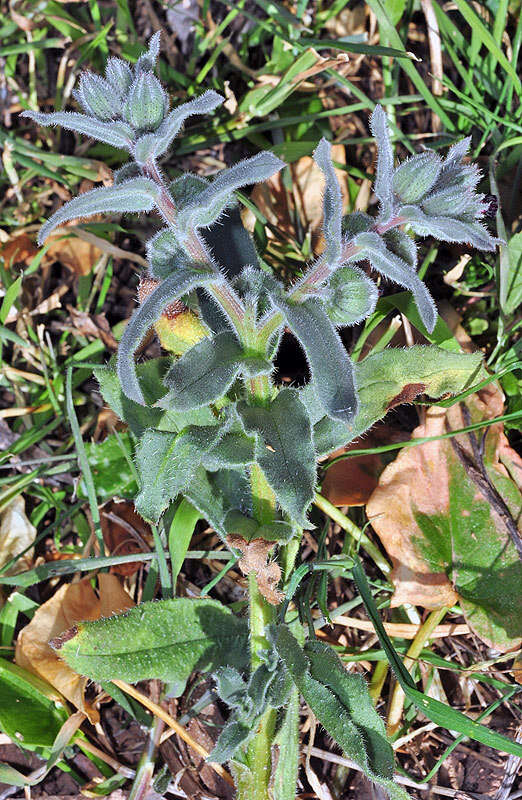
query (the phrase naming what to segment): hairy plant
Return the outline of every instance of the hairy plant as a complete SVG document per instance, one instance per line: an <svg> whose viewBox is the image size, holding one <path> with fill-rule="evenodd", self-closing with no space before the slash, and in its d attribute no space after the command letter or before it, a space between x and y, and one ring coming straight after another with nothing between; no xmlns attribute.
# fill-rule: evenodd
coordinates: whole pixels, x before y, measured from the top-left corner
<svg viewBox="0 0 522 800"><path fill-rule="evenodd" d="M159 212L166 225L147 242L148 269L139 283L139 305L121 338L116 364L95 370L104 399L127 424L136 441L136 462L141 484L135 507L148 522L161 525L189 503L210 523L249 576L250 613L247 621L212 599L173 598L136 607L124 615L82 624L53 642L58 652L75 670L95 680L160 678L172 694L180 695L193 669L211 669L219 696L230 707L230 716L209 759L230 762L242 800L291 800L295 795L298 760L298 694L302 695L330 735L350 758L394 799L408 796L393 780L393 751L361 677L348 674L333 649L304 631L287 606L303 574L293 568L303 528L313 528L308 515L315 491L317 460L360 436L394 405L424 392L433 397L459 392L480 369L480 355L455 354L430 345L384 350L353 364L341 341L337 328L361 322L374 312L379 291L362 266L411 291L424 327L431 332L437 323L436 305L417 273L415 234L493 251L497 243L481 222L489 204L476 190L480 175L476 167L463 162L470 140L455 143L444 159L429 149L396 166L384 110L377 105L369 123L379 149L374 190L379 203L377 216L356 212L345 217L328 141L322 138L313 155L324 176L324 250L291 287L261 268L250 236L240 225L233 191L267 179L285 165L269 151L260 153L219 173L213 180L187 173L168 183L157 163L190 115L213 112L224 99L211 90L169 111L169 99L154 73L160 42L157 34L133 68L118 58L109 59L104 79L87 72L81 78L76 97L85 113L24 113L42 125L59 125L129 151L130 162L114 174L114 186L95 189L67 202L41 227L40 242L57 226L71 219L106 212ZM275 385L272 375L281 335L286 326L301 344L310 367L310 382L300 389ZM169 355L136 365L135 352L152 326ZM318 563L309 569L349 570L354 562L347 558ZM481 725L467 733L480 739Z"/></svg>

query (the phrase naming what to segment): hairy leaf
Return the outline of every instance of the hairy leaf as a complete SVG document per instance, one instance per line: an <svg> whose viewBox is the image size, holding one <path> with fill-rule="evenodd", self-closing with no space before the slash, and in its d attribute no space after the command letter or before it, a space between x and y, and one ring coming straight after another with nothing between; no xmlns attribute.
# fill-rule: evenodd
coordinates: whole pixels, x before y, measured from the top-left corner
<svg viewBox="0 0 522 800"><path fill-rule="evenodd" d="M405 218L413 230L420 236L433 236L443 241L466 243L470 244L478 249L488 251L494 251L498 243L497 239L491 235L479 221L465 221L447 216L429 216L416 206L407 205L400 208L400 215Z"/></svg>
<svg viewBox="0 0 522 800"><path fill-rule="evenodd" d="M134 136L132 128L123 121L102 122L86 115L75 112L56 112L48 114L30 110L22 112L21 116L31 119L43 126L60 126L109 144L118 148L130 150Z"/></svg>
<svg viewBox="0 0 522 800"><path fill-rule="evenodd" d="M376 175L373 190L380 202L380 216L386 219L393 213L393 192L392 185L394 166L393 150L391 145L386 114L382 106L376 105L370 119L370 126L373 137L377 140L378 152Z"/></svg>
<svg viewBox="0 0 522 800"><path fill-rule="evenodd" d="M230 431L224 435L222 439L204 456L203 463L206 469L213 471L224 468L234 468L245 467L254 462L254 456L255 438L246 435L243 431Z"/></svg>
<svg viewBox="0 0 522 800"><path fill-rule="evenodd" d="M165 412L159 408L152 408L136 403L124 395L116 370L101 368L93 372L98 381L103 399L119 418L126 422L134 435L139 436L148 428L156 428Z"/></svg>
<svg viewBox="0 0 522 800"><path fill-rule="evenodd" d="M148 160L157 158L166 152L188 118L193 115L210 113L223 102L223 97L213 90L208 90L198 97L178 106L172 110L153 134L146 134L137 142L135 156L140 163L144 163Z"/></svg>
<svg viewBox="0 0 522 800"><path fill-rule="evenodd" d="M354 239L354 243L362 249L349 260L357 261L368 259L373 268L396 283L409 289L412 293L422 319L427 329L431 332L436 324L437 316L437 311L432 298L424 284L412 269L410 265L387 248L381 237L377 233L367 232L358 234Z"/></svg>
<svg viewBox="0 0 522 800"><path fill-rule="evenodd" d="M225 331L218 334L212 339L206 338L202 340L175 362L167 374L164 383L171 390L163 402L176 410L190 409L205 405L218 399L225 393L239 373L243 352L240 344L232 332Z"/></svg>
<svg viewBox="0 0 522 800"><path fill-rule="evenodd" d="M326 244L325 250L321 256L331 268L337 266L341 258L342 235L341 229L343 206L341 189L331 159L331 144L323 137L314 152L314 159L324 174L326 180L323 201L323 231Z"/></svg>
<svg viewBox="0 0 522 800"><path fill-rule="evenodd" d="M315 482L315 456L312 441L310 420L304 406L299 399L299 393L293 389L283 388L268 407L252 406L243 401L238 404L238 410L246 431L257 435L256 450L256 460L262 469L282 508L302 527L310 527L310 523L306 520L306 511L312 499Z"/></svg>
<svg viewBox="0 0 522 800"><path fill-rule="evenodd" d="M330 418L347 423L351 422L357 411L357 399L353 367L351 360L331 322L323 304L318 298L310 298L299 304L290 302L274 291L271 295L272 302L284 315L292 332L301 343L309 362L316 394Z"/></svg>
<svg viewBox="0 0 522 800"><path fill-rule="evenodd" d="M53 214L40 230L38 237L38 242L41 246L46 238L55 227L77 217L85 217L100 213L109 212L127 213L132 212L149 211L153 209L159 192L153 181L143 177L135 177L111 187L97 188L73 198Z"/></svg>
<svg viewBox="0 0 522 800"><path fill-rule="evenodd" d="M144 603L131 609L124 614L94 621L80 623L52 641L52 645L59 654L75 671L98 682L117 679L132 683L153 678L174 684L175 694L181 694L188 679L195 669L212 669L229 664L240 668L246 668L248 656L248 631L245 621L236 617L219 602L208 599L177 598Z"/></svg>
<svg viewBox="0 0 522 800"><path fill-rule="evenodd" d="M224 526L224 518L230 508L241 508L246 511L251 511L250 489L247 477L244 472L223 469L216 472L208 472L200 466L183 494L196 507L201 514L224 540L226 539L226 530Z"/></svg>
<svg viewBox="0 0 522 800"><path fill-rule="evenodd" d="M233 200L233 191L247 185L263 181L285 166L283 162L270 152L262 152L257 155L236 164L230 168L221 172L213 182L197 196L193 202L180 209L177 222L180 230L185 232L194 228L207 227L214 223L225 209Z"/></svg>
<svg viewBox="0 0 522 800"><path fill-rule="evenodd" d="M156 524L172 500L186 488L203 458L204 454L214 446L223 433L222 425L204 427L192 426L178 434L153 430L146 431L141 438L136 453L136 461L140 479L141 489L135 501L136 510L148 521Z"/></svg>
<svg viewBox="0 0 522 800"><path fill-rule="evenodd" d="M157 320L167 305L196 287L210 282L216 278L214 274L180 269L162 282L146 299L133 316L127 325L121 340L118 352L117 369L121 385L126 395L132 400L143 405L145 400L137 378L134 360L134 353L148 330Z"/></svg>
<svg viewBox="0 0 522 800"><path fill-rule="evenodd" d="M355 364L355 371L360 403L359 411L350 427L321 416L320 402L313 398L312 387L306 387L300 392L314 423L314 444L319 456L328 454L358 437L377 421L385 416L388 410L402 403L410 402L419 394L424 393L431 397L440 397L448 393L454 395L478 379L482 357L480 353L470 354L453 353L434 346L416 345L407 349L391 348L369 356L362 361Z"/></svg>
<svg viewBox="0 0 522 800"><path fill-rule="evenodd" d="M343 676L344 668L334 653L326 646L310 642L304 652L286 625L280 625L274 635L275 645L282 660L311 710L347 756L356 762L370 779L385 788L391 800L407 800L408 794L393 781L393 752L384 735L384 726L373 707L362 678L358 681L356 676Z"/></svg>
<svg viewBox="0 0 522 800"><path fill-rule="evenodd" d="M252 518L246 516L237 510L232 510L227 513L224 521L224 525L228 534L233 534L239 536L247 542L253 541L255 539L262 539L268 542L280 542L287 543L293 536L294 530L291 524L283 520L274 520L273 522L262 525Z"/></svg>

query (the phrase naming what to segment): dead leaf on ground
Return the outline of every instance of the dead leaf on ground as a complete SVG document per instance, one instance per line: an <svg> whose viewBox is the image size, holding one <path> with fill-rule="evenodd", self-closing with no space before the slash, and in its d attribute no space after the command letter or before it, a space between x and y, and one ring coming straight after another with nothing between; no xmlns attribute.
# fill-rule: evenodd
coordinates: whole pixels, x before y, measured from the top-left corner
<svg viewBox="0 0 522 800"><path fill-rule="evenodd" d="M91 243L79 238L75 236L68 238L62 238L67 232L67 226L59 229L49 237L47 241L51 243L44 258L48 261L57 261L69 269L76 275L84 276L89 274L92 270L94 266L103 254L99 248ZM74 225L76 221L71 221L70 226Z"/></svg>
<svg viewBox="0 0 522 800"><path fill-rule="evenodd" d="M0 516L0 568L28 548L27 552L21 555L13 566L6 574L25 571L33 566L34 551L32 546L36 535L36 528L32 525L25 512L25 499L19 494L9 504Z"/></svg>
<svg viewBox="0 0 522 800"><path fill-rule="evenodd" d="M69 312L73 330L89 338L97 339L101 339L108 349L117 350L118 344L112 332L109 324L104 314L90 314L86 312L79 311L72 306L68 305L67 309Z"/></svg>
<svg viewBox="0 0 522 800"><path fill-rule="evenodd" d="M38 249L30 236L25 233L11 236L0 249L0 255L4 260L6 268L16 264L22 264L27 266L38 253Z"/></svg>
<svg viewBox="0 0 522 800"><path fill-rule="evenodd" d="M236 534L232 534L227 537L227 543L238 550L243 554L238 564L245 577L254 571L260 592L271 605L279 605L284 598L284 594L276 588L281 576L281 569L275 561L267 563L269 552L274 548L274 542L269 541L259 538L248 541Z"/></svg>
<svg viewBox="0 0 522 800"><path fill-rule="evenodd" d="M344 458L327 469L320 493L334 505L351 507L365 505L378 484L378 479L384 468L384 463L380 454L372 454ZM398 439L392 427L381 423L377 426L362 439L356 440L345 447L333 453L329 458L333 459L352 450L371 448L384 444L404 439L404 434L400 433Z"/></svg>
<svg viewBox="0 0 522 800"><path fill-rule="evenodd" d="M93 620L126 610L134 606L134 602L123 588L117 576L101 572L98 576L98 593L93 589L89 579L83 579L77 583L64 585L47 601L40 606L30 623L21 631L17 639L15 657L16 663L47 681L78 709L84 712L92 723L99 721L99 714L96 708L85 699L85 689L90 679L78 675L63 661L59 658L49 645L49 641L83 620Z"/></svg>
<svg viewBox="0 0 522 800"><path fill-rule="evenodd" d="M481 446L482 431L478 431L474 440L467 435L460 435L451 440L443 439L406 449L382 473L378 486L367 503L367 515L393 562L394 568L391 576L395 589L391 606L409 603L427 608L439 608L459 600L468 623L481 639L491 646L504 651L518 647L522 641L522 597L520 593L522 565L510 536L503 509L507 508L512 521L520 520L522 505L522 460L509 445L500 422L488 427ZM501 415L503 410L503 396L499 389L491 385L461 403L446 410L434 407L426 411L426 421L414 431L413 438L437 435ZM476 461L481 451L484 459Z"/></svg>
<svg viewBox="0 0 522 800"><path fill-rule="evenodd" d="M100 508L103 537L109 553L113 555L125 555L149 552L153 544L153 538L150 526L137 514L132 503L128 501L110 500ZM136 573L141 567L143 562L113 565L110 569L111 573L123 576L129 576Z"/></svg>
<svg viewBox="0 0 522 800"><path fill-rule="evenodd" d="M251 195L250 199L272 224L295 239L299 238L293 221L294 213L298 213L304 230L312 232L312 245L315 250L321 250L324 245L321 232L323 213L324 176L311 156L305 156L289 166L292 178L293 191L291 195L286 191L280 172L261 184L256 185ZM335 169L340 184L345 207L348 203L348 193L345 173L339 169ZM344 146L340 145L332 145L332 160L345 164L346 159ZM242 213L243 224L250 230L254 230L255 216L246 209ZM267 235L272 236L269 229Z"/></svg>

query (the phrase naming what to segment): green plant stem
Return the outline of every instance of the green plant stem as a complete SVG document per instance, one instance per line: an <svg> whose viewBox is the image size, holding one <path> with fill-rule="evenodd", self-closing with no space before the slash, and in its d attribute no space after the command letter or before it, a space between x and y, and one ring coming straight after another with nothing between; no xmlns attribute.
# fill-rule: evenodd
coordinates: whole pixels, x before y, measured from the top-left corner
<svg viewBox="0 0 522 800"><path fill-rule="evenodd" d="M248 746L247 757L250 773L250 780L238 782L237 790L238 800L269 800L269 783L272 771L272 748L277 716L276 709L268 709L260 720L257 731ZM269 646L265 634L266 626L273 621L275 608L260 594L255 573L251 572L248 577L249 593L249 616L251 659L251 674L263 662L259 654ZM275 496L259 466L255 463L251 469L251 482L254 518L261 524L269 523L274 519L276 506ZM247 386L256 400L265 402L270 395L270 381L266 375L260 381Z"/></svg>
<svg viewBox="0 0 522 800"><path fill-rule="evenodd" d="M384 575L387 576L391 573L391 567L376 545L372 542L366 534L335 506L333 505L320 494L316 494L314 500L314 504L335 522L353 538L355 542L361 545Z"/></svg>

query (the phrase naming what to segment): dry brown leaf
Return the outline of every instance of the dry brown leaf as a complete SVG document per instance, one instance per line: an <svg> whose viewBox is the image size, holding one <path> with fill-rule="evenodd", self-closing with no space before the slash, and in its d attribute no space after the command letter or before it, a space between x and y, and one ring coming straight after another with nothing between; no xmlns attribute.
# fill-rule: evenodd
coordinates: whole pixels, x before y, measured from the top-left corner
<svg viewBox="0 0 522 800"><path fill-rule="evenodd" d="M68 225L57 230L46 240L52 242L47 251L46 256L47 260L57 261L71 270L74 274L84 276L89 274L98 260L100 259L103 254L99 248L91 243L77 237L66 238L62 238L67 231ZM72 221L69 225L74 225L76 221Z"/></svg>
<svg viewBox="0 0 522 800"><path fill-rule="evenodd" d="M521 568L513 542L522 501L522 460L510 446L499 422L488 427L481 444L482 431L473 439L466 435L424 443L418 447L404 449L382 474L378 485L367 505L368 517L392 559L394 567L391 577L395 589L391 606L407 603L433 608L450 605L459 600L469 625L488 645L507 651L520 644L522 633L520 622L520 597L515 589ZM425 423L414 431L413 438L437 436L449 430L457 430L472 423L497 417L503 413L504 398L500 390L492 384L461 403L446 410L434 407L426 412Z"/></svg>
<svg viewBox="0 0 522 800"><path fill-rule="evenodd" d="M15 564L6 574L23 571L32 568L34 552L32 547L36 534L36 529L31 523L25 513L25 502L22 496L18 494L9 504L0 516L0 567L1 567L29 547L30 549L19 558Z"/></svg>
<svg viewBox="0 0 522 800"><path fill-rule="evenodd" d="M239 550L243 554L238 564L245 577L254 571L260 592L271 605L280 605L285 595L276 588L281 576L281 569L276 562L267 562L269 553L273 548L275 543L258 538L247 541L239 535L232 534L227 537L227 542L230 546Z"/></svg>
<svg viewBox="0 0 522 800"><path fill-rule="evenodd" d="M391 576L395 589L391 605L397 606L407 603L418 604L425 608L437 608L447 605L451 606L459 599L445 573L432 573L425 561L411 546L411 541L419 532L413 508L427 515L445 514L449 506L449 495L443 441L434 441L417 447L405 449L382 473L378 486L370 498L366 509L369 520L391 558L394 566ZM435 407L427 411L425 424L415 429L412 438L440 435L445 432L446 410Z"/></svg>
<svg viewBox="0 0 522 800"><path fill-rule="evenodd" d="M0 255L4 260L6 267L16 264L21 264L28 265L38 252L38 249L29 235L25 233L11 236L7 241L0 249Z"/></svg>
<svg viewBox="0 0 522 800"><path fill-rule="evenodd" d="M311 230L313 248L318 250L323 249L321 227L323 216L324 175L311 156L305 156L289 166L292 175L293 193L290 198L284 186L280 172L264 183L256 185L251 195L251 200L271 223L294 238L299 238L292 219L293 209L289 207L288 202L298 211L305 232ZM344 204L348 204L348 194L345 173L339 169L335 169L342 191ZM332 145L332 160L345 164L345 148L341 145ZM242 214L243 224L252 231L256 220L251 211L245 210ZM272 235L268 229L268 237Z"/></svg>
<svg viewBox="0 0 522 800"><path fill-rule="evenodd" d="M380 455L374 454L345 458L337 462L327 469L320 493L334 505L351 507L365 505L378 484L378 479L384 468L384 463ZM393 437L393 430L388 426L384 427L382 424L364 438L364 442L357 440L332 454L331 460L354 449L376 447L383 443L383 436L384 430ZM391 442L389 437L385 443Z"/></svg>
<svg viewBox="0 0 522 800"><path fill-rule="evenodd" d="M117 576L101 572L98 576L98 594L92 587L89 579L83 579L77 583L64 585L37 610L32 620L19 634L16 645L15 659L16 663L47 681L78 709L84 712L92 723L99 721L99 714L96 708L85 699L85 690L89 679L81 676L76 673L56 655L49 645L49 640L69 629L75 624L84 620L93 620L126 610L134 606L134 602L123 588Z"/></svg>
<svg viewBox="0 0 522 800"><path fill-rule="evenodd" d="M104 541L110 555L125 555L149 552L153 543L153 538L150 526L137 514L132 503L128 501L110 500L101 507L101 523ZM141 567L143 562L133 562L133 563L113 565L109 572L123 576L129 576L136 573Z"/></svg>
<svg viewBox="0 0 522 800"><path fill-rule="evenodd" d="M83 335L95 339L101 339L108 349L116 350L118 346L117 341L112 333L110 326L104 314L98 314L92 315L86 312L80 311L69 305L67 306L74 330Z"/></svg>

